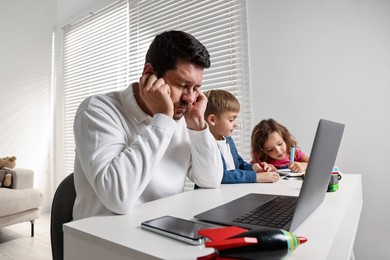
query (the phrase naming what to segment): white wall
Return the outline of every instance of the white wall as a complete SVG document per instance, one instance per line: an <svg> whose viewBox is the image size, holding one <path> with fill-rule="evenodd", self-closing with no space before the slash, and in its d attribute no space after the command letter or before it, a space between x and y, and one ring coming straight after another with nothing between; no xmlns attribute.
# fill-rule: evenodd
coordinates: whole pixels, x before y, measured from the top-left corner
<svg viewBox="0 0 390 260"><path fill-rule="evenodd" d="M60 0L56 1L50 0L14 0L12 1L0 1L0 30L1 34L0 49L0 102L1 106L0 113L0 158L15 155L17 159L16 163L18 167L31 168L35 173L35 179L34 186L42 191L44 195L42 211L46 211L50 209L54 189L51 184L57 185L58 181L55 175L55 164L61 161L61 155L54 159L53 147L55 149L57 144L53 142L53 126L55 110L53 104L55 100L55 82L52 78L54 65L52 61L52 50L54 45L53 32L60 32L60 27L86 16L90 11L96 10L116 0ZM57 40L60 35L56 34Z"/></svg>
<svg viewBox="0 0 390 260"><path fill-rule="evenodd" d="M116 0L60 0L56 1L50 0L14 0L12 1L0 1L0 30L1 34L0 49L0 102L1 106L0 113L0 158L13 155L17 156L16 166L33 169L35 173L35 179L34 186L42 191L44 195L42 211L46 211L50 209L54 189L51 184L56 185L58 181L55 175L55 164L61 161L61 155L54 159L53 148L56 149L56 143L53 143L53 123L55 110L53 106L55 99L55 80L52 80L52 72L54 64L52 64L53 32L61 32L60 27L84 17L91 11L96 10ZM57 41L60 35L56 33Z"/></svg>
<svg viewBox="0 0 390 260"><path fill-rule="evenodd" d="M35 171L35 187L41 190L44 194L44 202L43 209L47 210L51 202L50 192L51 176L52 114L51 56L53 24L55 16L55 2L51 0L16 0L12 1L0 1L0 30L1 34L0 49L0 102L1 106L0 113L1 122L0 139L0 157L16 155L17 159L16 166L31 169Z"/></svg>
<svg viewBox="0 0 390 260"><path fill-rule="evenodd" d="M390 242L390 209L389 205L390 191L388 184L390 180L390 171L387 165L388 150L390 143L389 131L390 127L390 0L329 0L325 1L293 0L247 0L249 36L250 78L253 97L254 124L264 118L273 117L288 127L295 136L304 151L310 152L316 126L320 117L346 123L346 127L337 162L343 172L363 174L363 184L364 204L354 249L356 259L390 259L390 253L387 246Z"/></svg>

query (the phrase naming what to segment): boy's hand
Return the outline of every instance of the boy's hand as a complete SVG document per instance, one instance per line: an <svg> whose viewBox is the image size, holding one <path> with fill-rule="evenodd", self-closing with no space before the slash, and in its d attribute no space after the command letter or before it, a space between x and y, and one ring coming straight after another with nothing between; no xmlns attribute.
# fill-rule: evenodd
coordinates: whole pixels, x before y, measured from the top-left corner
<svg viewBox="0 0 390 260"><path fill-rule="evenodd" d="M187 125L188 128L194 130L202 130L206 128L206 123L204 118L204 114L207 106L207 98L200 90L196 90L195 95L195 101L194 103L189 105L188 109L184 116L186 121Z"/></svg>
<svg viewBox="0 0 390 260"><path fill-rule="evenodd" d="M280 178L279 174L275 172L264 172L260 173L257 173L256 176L256 182L277 182Z"/></svg>
<svg viewBox="0 0 390 260"><path fill-rule="evenodd" d="M174 106L170 94L171 93L170 86L166 84L163 78L158 79L155 75L145 74L140 78L139 89L139 94L152 115L151 116L157 113L161 113L173 118L174 110Z"/></svg>

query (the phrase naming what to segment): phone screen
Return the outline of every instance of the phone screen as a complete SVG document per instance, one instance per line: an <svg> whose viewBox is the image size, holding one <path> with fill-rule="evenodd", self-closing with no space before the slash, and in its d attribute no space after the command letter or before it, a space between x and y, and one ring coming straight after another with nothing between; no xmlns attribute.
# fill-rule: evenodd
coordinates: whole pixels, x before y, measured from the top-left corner
<svg viewBox="0 0 390 260"><path fill-rule="evenodd" d="M203 243L208 239L198 234L198 230L209 228L215 228L215 226L205 224L179 218L171 216L165 216L143 222L141 225L141 228L149 230L184 242L189 243L194 245L198 245Z"/></svg>

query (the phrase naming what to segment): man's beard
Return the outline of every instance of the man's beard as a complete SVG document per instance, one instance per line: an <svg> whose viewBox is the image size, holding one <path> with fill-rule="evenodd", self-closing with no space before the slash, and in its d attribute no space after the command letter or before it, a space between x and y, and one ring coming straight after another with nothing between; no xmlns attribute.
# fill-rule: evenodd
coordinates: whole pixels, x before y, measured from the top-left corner
<svg viewBox="0 0 390 260"><path fill-rule="evenodd" d="M173 118L174 120L178 120L182 118L185 113L187 112L191 105L191 104L183 100L181 100L175 104L174 107L175 111L174 112ZM177 110L180 110L180 112L177 112Z"/></svg>

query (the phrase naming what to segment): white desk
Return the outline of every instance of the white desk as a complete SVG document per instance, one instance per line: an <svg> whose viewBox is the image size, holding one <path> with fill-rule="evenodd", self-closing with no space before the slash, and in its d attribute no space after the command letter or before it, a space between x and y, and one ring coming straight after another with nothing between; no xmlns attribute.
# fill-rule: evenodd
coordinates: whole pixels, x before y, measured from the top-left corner
<svg viewBox="0 0 390 260"><path fill-rule="evenodd" d="M64 251L65 259L102 259L106 260L127 259L191 259L211 253L214 250L203 246L192 246L140 229L140 222L164 215L171 215L187 219L192 219L194 215L252 192L270 194L298 195L302 181L291 180L282 180L274 184L243 184L223 185L218 189L199 189L137 206L130 214L126 215L93 217L72 222L64 225ZM324 203L308 217L294 233L308 238L308 242L302 245L285 259L350 259L360 216L362 207L362 181L360 175L350 174L343 174L339 190L332 193L327 193Z"/></svg>

